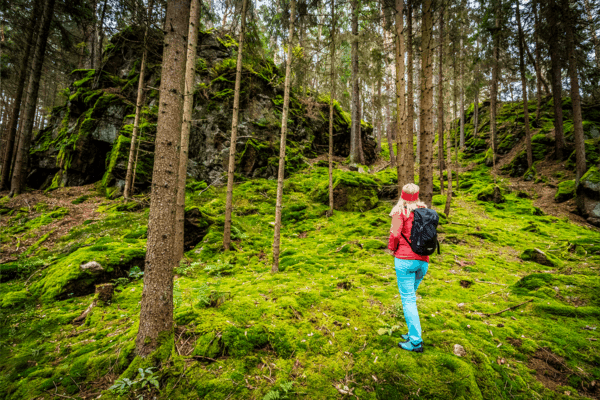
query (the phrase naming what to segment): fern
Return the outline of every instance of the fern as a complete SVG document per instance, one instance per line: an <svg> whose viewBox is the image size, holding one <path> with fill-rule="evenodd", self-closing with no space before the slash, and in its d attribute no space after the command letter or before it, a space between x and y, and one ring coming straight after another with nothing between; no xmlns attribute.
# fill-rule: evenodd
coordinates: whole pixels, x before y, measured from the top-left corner
<svg viewBox="0 0 600 400"><path fill-rule="evenodd" d="M288 395L293 386L294 382L284 382L279 385L280 389L283 391L283 395L281 394L280 394L279 390L272 390L267 393L263 398L263 400L271 400L288 399Z"/></svg>
<svg viewBox="0 0 600 400"><path fill-rule="evenodd" d="M263 397L263 400L277 400L281 399L279 392L280 391L274 390L273 390L269 392Z"/></svg>

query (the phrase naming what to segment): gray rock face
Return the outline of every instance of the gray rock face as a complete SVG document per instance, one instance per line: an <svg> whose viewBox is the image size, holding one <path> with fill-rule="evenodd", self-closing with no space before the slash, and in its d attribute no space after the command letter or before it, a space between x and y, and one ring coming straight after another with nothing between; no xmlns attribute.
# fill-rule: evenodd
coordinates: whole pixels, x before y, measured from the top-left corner
<svg viewBox="0 0 600 400"><path fill-rule="evenodd" d="M579 184L576 189L576 202L578 210L587 220L591 224L598 226L600 226L600 172L598 168L593 165L580 180Z"/></svg>
<svg viewBox="0 0 600 400"><path fill-rule="evenodd" d="M97 272L102 272L105 270L104 269L98 262L94 261L90 261L90 262L80 265L80 269L82 270L86 270L90 272L96 273Z"/></svg>

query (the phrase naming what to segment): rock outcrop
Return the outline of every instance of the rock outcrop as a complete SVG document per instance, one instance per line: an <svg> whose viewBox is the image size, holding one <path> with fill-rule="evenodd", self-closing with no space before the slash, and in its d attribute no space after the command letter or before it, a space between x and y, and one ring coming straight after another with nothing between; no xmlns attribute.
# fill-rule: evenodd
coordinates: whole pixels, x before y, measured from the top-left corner
<svg viewBox="0 0 600 400"><path fill-rule="evenodd" d="M592 166L581 178L576 190L576 201L577 207L582 216L584 216L590 224L600 226L600 171L597 166Z"/></svg>
<svg viewBox="0 0 600 400"><path fill-rule="evenodd" d="M36 136L33 146L28 186L41 189L88 184L100 181L109 195L118 195L124 184L133 127L137 86L143 29L131 27L112 37L104 53L104 62L101 70L77 70L72 73L74 81L64 92L66 103L53 110L50 124ZM209 31L199 33L192 130L190 136L188 176L211 183L221 179L228 164L236 63L232 53L237 44L230 36ZM277 173L283 92L283 76L271 59L245 60L242 77L238 139L236 146L236 173L249 177L275 178ZM304 159L328 152L329 98L325 96L311 98L291 92L286 155L286 174L305 167ZM147 91L140 124L140 150L137 158L135 185L138 190L146 190L151 180L159 94L162 45L162 32L151 33L148 68L145 80ZM335 100L334 123L334 155L348 157L350 146L350 117ZM371 125L363 122L361 131L366 164L374 163L376 157Z"/></svg>

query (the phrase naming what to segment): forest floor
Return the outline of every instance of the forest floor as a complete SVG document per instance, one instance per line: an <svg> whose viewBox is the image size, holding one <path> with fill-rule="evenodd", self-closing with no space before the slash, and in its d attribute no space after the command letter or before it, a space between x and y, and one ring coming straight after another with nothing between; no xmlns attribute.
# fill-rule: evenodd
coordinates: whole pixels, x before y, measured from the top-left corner
<svg viewBox="0 0 600 400"><path fill-rule="evenodd" d="M154 369L139 374L133 355L143 281L135 269L144 253L148 213L147 196L128 204L98 196L93 186L32 193L0 202L1 246L0 313L0 399L112 398L209 399L397 399L420 398L443 399L525 399L600 398L600 336L597 329L600 312L600 233L565 214L564 203L554 212L548 203L552 186L525 183L498 175L497 182L504 189L505 203L480 202L476 196L494 182L489 168L474 164L460 169L460 189L452 201L451 214L439 226L442 254L434 256L417 296L426 350L422 355L403 351L396 345L406 328L391 257L385 254L392 201L380 201L368 212L337 211L329 219L319 193L327 184L327 169L313 164L285 181L280 273L270 274L276 181L259 179L239 183L234 189L233 252L221 252L225 190L222 186L187 194L188 211L195 210L206 223L206 235L174 273L174 345L154 363ZM111 303L96 306L81 325L71 324L93 301L87 275L79 275L79 264L93 260L112 267L116 274L94 279L115 282L116 291ZM385 185L395 173L388 168L373 174L335 170L334 179L352 179L360 186ZM433 199L434 209L443 210L446 197L438 194ZM535 199L521 197L517 190L527 190ZM536 248L546 255L536 259ZM106 390L116 382L120 388Z"/></svg>

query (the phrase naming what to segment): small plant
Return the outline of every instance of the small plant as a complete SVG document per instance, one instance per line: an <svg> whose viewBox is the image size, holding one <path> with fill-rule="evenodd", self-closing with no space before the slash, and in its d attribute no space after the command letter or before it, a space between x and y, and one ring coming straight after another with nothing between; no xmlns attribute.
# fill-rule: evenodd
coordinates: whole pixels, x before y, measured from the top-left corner
<svg viewBox="0 0 600 400"><path fill-rule="evenodd" d="M221 260L217 260L217 263L213 265L207 265L204 269L208 274L209 275L219 275L217 276L231 274L234 266L227 261L222 262Z"/></svg>
<svg viewBox="0 0 600 400"><path fill-rule="evenodd" d="M135 266L130 269L129 274L128 274L131 279L136 280L143 277L144 273L138 266Z"/></svg>
<svg viewBox="0 0 600 400"><path fill-rule="evenodd" d="M263 398L263 400L269 400L288 399L290 394L293 393L289 391L292 389L294 382L284 382L279 385L279 389L275 389L268 392Z"/></svg>
<svg viewBox="0 0 600 400"><path fill-rule="evenodd" d="M220 290L221 284L221 277L219 274L212 290L207 283L203 283L198 289L198 305L204 307L218 307L226 301L230 296L230 292L224 292Z"/></svg>
<svg viewBox="0 0 600 400"><path fill-rule="evenodd" d="M128 378L123 378L116 381L114 385L108 389L120 396L127 395L128 397L131 395L137 395L136 399L143 400L144 396L140 392L144 391L144 389L151 390L150 384L152 385L157 389L159 389L159 384L156 376L153 371L154 367L150 367L145 369L139 368L139 379L131 380Z"/></svg>
<svg viewBox="0 0 600 400"><path fill-rule="evenodd" d="M379 335L383 335L387 334L390 336L392 336L393 332L394 332L400 329L400 326L398 325L391 326L385 322L384 327L378 329L377 332Z"/></svg>
<svg viewBox="0 0 600 400"><path fill-rule="evenodd" d="M121 286L125 286L129 283L129 279L125 277L118 277L120 278L113 279L115 289L116 288Z"/></svg>
<svg viewBox="0 0 600 400"><path fill-rule="evenodd" d="M184 260L182 260L179 265L175 270L178 275L189 276L196 268L197 267L201 265L201 263L199 262L195 262L189 263Z"/></svg>

